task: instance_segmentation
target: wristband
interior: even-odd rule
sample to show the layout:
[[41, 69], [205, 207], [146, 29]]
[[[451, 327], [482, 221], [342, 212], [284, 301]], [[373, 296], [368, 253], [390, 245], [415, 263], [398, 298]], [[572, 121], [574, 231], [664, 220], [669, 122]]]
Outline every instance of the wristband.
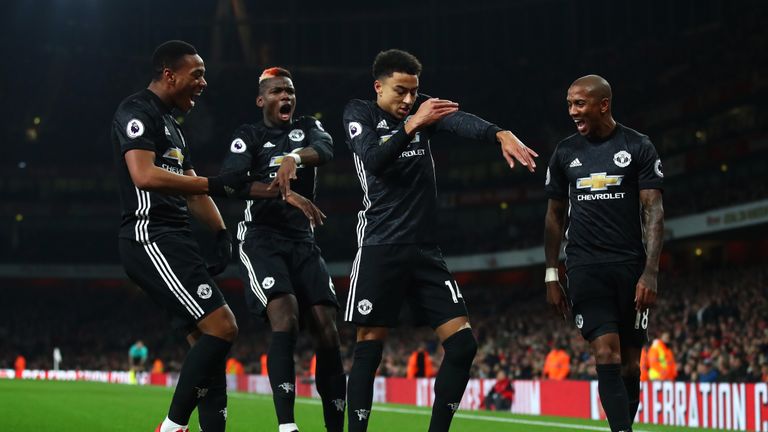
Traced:
[[545, 275], [545, 283], [551, 282], [555, 282], [559, 281], [559, 277], [558, 268], [554, 267], [556, 268], [546, 268]]
[[299, 154], [297, 153], [290, 153], [285, 156], [290, 157], [294, 159], [296, 163], [296, 165], [300, 165], [301, 163], [301, 158]]

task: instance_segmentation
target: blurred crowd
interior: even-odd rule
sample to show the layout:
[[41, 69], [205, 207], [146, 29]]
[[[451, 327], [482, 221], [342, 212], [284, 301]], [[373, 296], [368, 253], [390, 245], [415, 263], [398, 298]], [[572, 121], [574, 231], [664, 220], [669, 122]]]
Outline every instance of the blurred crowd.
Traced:
[[[0, 307], [4, 320], [0, 328], [0, 367], [11, 368], [18, 355], [24, 355], [28, 369], [52, 368], [54, 347], [60, 348], [62, 369], [124, 370], [128, 368], [128, 348], [141, 338], [149, 349], [149, 364], [160, 358], [167, 372], [177, 370], [187, 350], [183, 335], [171, 333], [160, 311], [138, 288], [117, 282], [111, 287], [69, 282], [70, 286], [41, 286], [9, 291]], [[717, 269], [661, 277], [659, 305], [651, 312], [649, 327], [651, 342], [664, 336], [667, 348], [673, 355], [674, 379], [688, 381], [756, 382], [768, 380], [768, 269], [759, 267]], [[466, 286], [461, 289], [469, 308], [471, 321], [480, 346], [472, 371], [473, 378], [496, 378], [502, 373], [512, 379], [592, 379], [596, 377], [593, 357], [572, 321], [558, 316], [545, 304], [542, 287], [496, 287]], [[413, 327], [407, 313], [403, 317], [405, 324], [391, 332], [378, 373], [382, 376], [428, 376], [438, 370], [442, 357], [440, 344], [429, 327]], [[230, 356], [242, 363], [244, 373], [261, 373], [261, 355], [265, 353], [269, 342], [269, 332], [266, 324], [247, 315], [239, 289], [226, 289], [225, 294], [238, 319], [241, 332]], [[297, 374], [309, 375], [313, 351], [312, 341], [303, 334], [296, 348]], [[349, 370], [354, 339], [354, 327], [339, 323], [345, 368]], [[429, 361], [431, 368], [414, 367]]]

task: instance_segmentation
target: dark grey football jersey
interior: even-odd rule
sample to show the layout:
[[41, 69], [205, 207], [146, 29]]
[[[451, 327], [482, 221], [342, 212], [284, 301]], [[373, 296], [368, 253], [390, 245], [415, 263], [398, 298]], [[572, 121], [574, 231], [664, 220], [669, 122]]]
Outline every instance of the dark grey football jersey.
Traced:
[[[262, 122], [240, 126], [235, 132], [222, 168], [222, 173], [249, 168], [254, 170], [257, 181], [268, 184], [273, 181], [285, 155], [307, 147], [313, 148], [320, 157], [320, 165], [333, 158], [333, 141], [320, 122], [312, 117], [302, 117], [283, 128], [269, 128]], [[279, 237], [302, 241], [314, 241], [314, 236], [308, 220], [302, 211], [284, 201], [282, 198], [255, 198], [246, 200], [243, 219], [238, 226], [238, 238], [242, 240], [261, 231], [267, 231]], [[317, 168], [300, 165], [297, 169], [297, 179], [291, 182], [291, 189], [310, 200], [315, 200]]]
[[121, 101], [112, 121], [111, 139], [115, 154], [118, 173], [120, 198], [122, 207], [122, 221], [118, 237], [139, 241], [146, 244], [154, 241], [160, 236], [172, 232], [190, 232], [189, 217], [186, 198], [182, 196], [142, 190], [135, 186], [130, 175], [124, 156], [127, 151], [135, 149], [147, 150], [155, 153], [155, 165], [168, 171], [182, 175], [184, 171], [193, 168], [188, 147], [181, 128], [166, 105], [151, 90], [145, 89]]
[[391, 244], [436, 243], [437, 209], [437, 191], [434, 164], [429, 139], [436, 133], [445, 132], [472, 139], [496, 142], [496, 134], [501, 128], [471, 114], [459, 112], [447, 116], [437, 123], [417, 133], [412, 139], [403, 131], [406, 120], [399, 120], [383, 110], [373, 101], [351, 100], [344, 109], [343, 120], [347, 143], [352, 152], [357, 173], [363, 192], [363, 210], [358, 213], [357, 235], [359, 247], [368, 245]]
[[547, 173], [545, 189], [548, 198], [569, 200], [565, 250], [567, 267], [571, 268], [583, 265], [626, 262], [645, 259], [639, 191], [643, 189], [663, 189], [663, 174], [661, 162], [653, 145], [648, 137], [618, 123], [612, 134], [601, 142], [592, 142], [576, 133], [559, 143], [550, 161]]

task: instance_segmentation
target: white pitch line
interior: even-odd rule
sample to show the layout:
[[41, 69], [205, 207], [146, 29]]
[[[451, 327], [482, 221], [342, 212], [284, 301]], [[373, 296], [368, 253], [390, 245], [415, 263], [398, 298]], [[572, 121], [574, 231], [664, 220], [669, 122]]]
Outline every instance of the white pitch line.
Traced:
[[[584, 430], [605, 432], [610, 430], [609, 428], [585, 425], [520, 419], [458, 413], [453, 416], [455, 418], [517, 424], [547, 427], [557, 427], [565, 429]], [[376, 411], [431, 416], [430, 411], [391, 407], [386, 405], [378, 404], [374, 404]], [[230, 396], [253, 399], [267, 399], [271, 400], [271, 397], [266, 395], [257, 395], [238, 392], [236, 393], [230, 393]], [[301, 398], [297, 398], [296, 403], [311, 405], [321, 405], [321, 401], [315, 399]], [[637, 429], [632, 429], [636, 432], [650, 432]]]

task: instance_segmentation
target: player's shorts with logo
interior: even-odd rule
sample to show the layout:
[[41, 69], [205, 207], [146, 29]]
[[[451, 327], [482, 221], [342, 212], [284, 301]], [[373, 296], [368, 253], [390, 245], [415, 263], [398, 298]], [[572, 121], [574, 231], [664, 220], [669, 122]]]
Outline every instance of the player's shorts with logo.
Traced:
[[119, 239], [119, 249], [123, 265], [128, 276], [170, 314], [173, 328], [189, 332], [203, 318], [226, 303], [220, 291], [208, 273], [197, 243], [189, 234], [179, 233], [169, 233], [147, 244], [124, 238]]
[[439, 247], [432, 244], [392, 244], [365, 246], [359, 248], [353, 264], [349, 293], [346, 305], [345, 320], [359, 325], [391, 327], [397, 326], [403, 304], [406, 300], [419, 324], [423, 322], [435, 328], [455, 317], [468, 315], [463, 297], [456, 282], [448, 270]]
[[325, 304], [338, 308], [338, 304], [333, 283], [320, 250], [315, 243], [288, 240], [276, 237], [267, 233], [259, 233], [258, 236], [249, 237], [237, 247], [241, 271], [246, 285], [245, 290], [246, 302], [251, 313], [266, 319], [266, 305], [272, 297], [281, 294], [292, 294], [296, 297], [301, 309], [320, 304]]
[[608, 333], [619, 333], [622, 342], [640, 348], [648, 341], [647, 331], [649, 316], [649, 310], [639, 312], [635, 310], [635, 295], [636, 285], [642, 272], [643, 265], [635, 262], [629, 263], [617, 263], [586, 266], [581, 266], [567, 270], [567, 290], [572, 306], [572, 310], [576, 326], [581, 332], [583, 337], [589, 341]]

